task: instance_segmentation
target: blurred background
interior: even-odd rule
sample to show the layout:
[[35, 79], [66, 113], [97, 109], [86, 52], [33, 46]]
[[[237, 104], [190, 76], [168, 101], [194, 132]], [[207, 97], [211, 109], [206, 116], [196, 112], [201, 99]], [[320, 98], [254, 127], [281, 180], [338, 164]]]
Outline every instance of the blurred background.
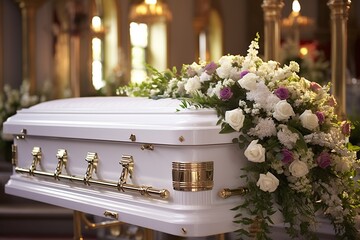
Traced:
[[[263, 6], [266, 0], [94, 0], [0, 0], [0, 125], [18, 109], [30, 106], [39, 102], [62, 98], [90, 96], [107, 96], [116, 95], [116, 88], [131, 82], [142, 82], [147, 76], [146, 63], [161, 71], [174, 66], [180, 69], [182, 65], [201, 60], [210, 61], [219, 59], [222, 55], [235, 54], [245, 55], [250, 43], [259, 32], [260, 38], [260, 55], [264, 55], [264, 15]], [[283, 64], [296, 59], [300, 64], [301, 74], [310, 80], [326, 85], [331, 79], [331, 34], [329, 0], [284, 0], [284, 5], [281, 11], [281, 46], [278, 61]], [[2, 135], [0, 143], [0, 237], [8, 238], [14, 236], [37, 239], [43, 236], [48, 237], [59, 238], [72, 236], [72, 211], [4, 194], [4, 186], [11, 173], [10, 155], [11, 138]], [[360, 117], [360, 1], [352, 1], [350, 7], [347, 20], [346, 99], [346, 113], [356, 124]], [[83, 230], [90, 238], [94, 238], [103, 232]], [[356, 131], [352, 136], [355, 143], [359, 143], [360, 133]]]

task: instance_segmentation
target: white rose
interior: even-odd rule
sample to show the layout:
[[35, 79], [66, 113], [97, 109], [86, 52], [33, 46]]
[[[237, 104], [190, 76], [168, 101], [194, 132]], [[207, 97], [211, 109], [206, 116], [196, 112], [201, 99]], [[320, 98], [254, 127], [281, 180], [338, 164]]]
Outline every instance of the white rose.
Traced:
[[279, 184], [279, 181], [272, 173], [268, 172], [265, 174], [260, 174], [260, 176], [257, 182], [257, 186], [263, 191], [274, 192], [277, 188]]
[[305, 110], [300, 116], [299, 118], [301, 122], [303, 127], [309, 129], [309, 130], [313, 130], [319, 126], [318, 118], [317, 115], [312, 113], [311, 110]]
[[244, 151], [244, 155], [246, 156], [249, 161], [256, 162], [264, 162], [265, 160], [265, 149], [262, 145], [257, 143], [259, 141], [257, 140], [253, 140], [248, 146], [246, 150]]
[[200, 80], [198, 76], [194, 76], [196, 77], [189, 78], [184, 86], [185, 89], [187, 93], [191, 93], [195, 91], [200, 89], [201, 88], [201, 84]]
[[256, 84], [259, 77], [256, 74], [252, 73], [247, 73], [246, 75], [241, 78], [238, 82], [241, 87], [246, 89], [247, 90], [251, 91], [256, 89]]
[[211, 75], [210, 75], [205, 72], [203, 72], [200, 76], [200, 82], [204, 82], [212, 80], [211, 79]]
[[231, 62], [226, 62], [222, 63], [216, 70], [216, 74], [217, 73], [219, 77], [225, 79], [230, 77], [230, 74], [233, 68]]
[[285, 100], [281, 100], [275, 104], [274, 111], [273, 115], [275, 119], [276, 119], [279, 121], [283, 121], [283, 120], [287, 121], [290, 117], [295, 116], [295, 114], [291, 105]]
[[236, 109], [235, 109], [228, 111], [225, 112], [225, 122], [229, 124], [234, 130], [238, 131], [243, 127], [243, 123], [245, 118], [245, 115], [244, 115], [242, 110], [238, 108]]
[[294, 160], [289, 166], [289, 170], [292, 175], [296, 177], [302, 177], [309, 173], [309, 170], [307, 164], [303, 162], [298, 160]]

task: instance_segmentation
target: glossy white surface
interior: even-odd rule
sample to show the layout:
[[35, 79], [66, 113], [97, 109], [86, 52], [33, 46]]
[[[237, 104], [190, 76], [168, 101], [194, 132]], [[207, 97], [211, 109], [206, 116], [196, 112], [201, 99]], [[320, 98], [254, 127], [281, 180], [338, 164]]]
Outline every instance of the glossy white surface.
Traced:
[[[54, 173], [58, 160], [56, 154], [59, 148], [67, 149], [68, 155], [67, 168], [61, 173], [81, 177], [85, 175], [87, 163], [84, 159], [88, 152], [97, 152], [99, 159], [97, 174], [93, 173], [92, 178], [116, 183], [120, 178], [122, 167], [119, 163], [122, 155], [132, 155], [134, 160], [134, 171], [132, 179], [127, 180], [129, 184], [151, 186], [157, 189], [167, 189], [170, 193], [170, 198], [165, 200], [158, 197], [147, 197], [134, 192], [119, 192], [117, 188], [103, 187], [92, 185], [88, 186], [81, 182], [60, 181], [50, 177], [31, 176], [14, 172], [6, 186], [6, 193], [104, 217], [104, 211], [111, 211], [120, 214], [117, 220], [175, 235], [186, 236], [205, 236], [234, 231], [238, 226], [232, 222], [236, 212], [229, 210], [241, 202], [241, 197], [232, 197], [224, 200], [217, 195], [222, 188], [236, 188], [240, 186], [241, 168], [247, 163], [237, 145], [231, 143], [234, 134], [219, 134], [219, 126], [216, 126], [217, 117], [214, 111], [206, 109], [175, 112], [181, 102], [172, 99], [154, 100], [139, 98], [106, 98], [65, 99], [40, 104], [31, 108], [20, 111], [5, 124], [4, 132], [16, 135], [23, 129], [28, 129], [25, 139], [13, 139], [18, 148], [18, 167], [29, 168], [32, 161], [31, 151], [34, 146], [42, 148], [42, 158], [37, 170]], [[174, 191], [172, 185], [172, 162], [204, 162], [214, 161], [214, 185], [212, 190], [195, 192]], [[140, 149], [143, 143], [151, 143], [154, 147], [153, 151]], [[136, 134], [136, 141], [132, 142], [129, 138], [130, 134]], [[181, 135], [185, 141], [178, 140]]]

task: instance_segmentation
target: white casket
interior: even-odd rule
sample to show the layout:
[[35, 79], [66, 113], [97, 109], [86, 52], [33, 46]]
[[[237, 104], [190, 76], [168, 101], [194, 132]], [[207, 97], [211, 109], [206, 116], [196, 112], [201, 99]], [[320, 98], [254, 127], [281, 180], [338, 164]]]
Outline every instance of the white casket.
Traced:
[[19, 111], [4, 123], [4, 132], [14, 136], [13, 157], [14, 172], [5, 187], [6, 193], [47, 203], [95, 215], [108, 217], [120, 221], [179, 236], [205, 236], [234, 231], [238, 227], [232, 220], [236, 213], [230, 210], [241, 202], [241, 196], [226, 197], [243, 193], [240, 182], [241, 169], [244, 163], [242, 153], [236, 144], [232, 144], [232, 139], [238, 135], [231, 134], [219, 134], [218, 117], [213, 109], [181, 109], [179, 100], [171, 99], [152, 100], [144, 98], [110, 97], [90, 97], [49, 101]]

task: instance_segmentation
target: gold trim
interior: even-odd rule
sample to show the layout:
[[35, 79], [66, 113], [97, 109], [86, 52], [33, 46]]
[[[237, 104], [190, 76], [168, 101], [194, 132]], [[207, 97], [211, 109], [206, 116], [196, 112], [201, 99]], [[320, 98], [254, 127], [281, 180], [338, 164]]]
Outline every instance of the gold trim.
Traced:
[[245, 187], [239, 187], [241, 188], [233, 189], [225, 188], [219, 191], [219, 197], [226, 199], [232, 196], [243, 196], [249, 192], [249, 189]]
[[18, 162], [17, 153], [17, 145], [13, 144], [12, 145], [12, 154], [11, 161], [13, 166], [17, 166]]
[[92, 172], [95, 171], [95, 173], [97, 168], [98, 158], [97, 153], [89, 152], [85, 160], [89, 163], [86, 172], [85, 177], [81, 177], [61, 174], [62, 166], [65, 166], [68, 157], [67, 153], [65, 149], [59, 149], [57, 155], [59, 161], [54, 173], [36, 170], [36, 167], [39, 163], [42, 155], [40, 147], [34, 147], [32, 151], [33, 161], [29, 169], [19, 167], [15, 167], [15, 172], [20, 173], [26, 173], [30, 175], [35, 176], [51, 177], [57, 180], [68, 180], [72, 182], [82, 182], [86, 185], [94, 184], [107, 187], [115, 188], [119, 191], [126, 192], [124, 191], [137, 192], [144, 196], [155, 196], [159, 197], [163, 199], [168, 199], [170, 195], [169, 191], [165, 189], [156, 189], [149, 186], [141, 186], [125, 183], [129, 175], [130, 179], [133, 173], [134, 162], [132, 156], [127, 155], [123, 155], [120, 163], [123, 167], [120, 179], [116, 182], [106, 181], [102, 180], [92, 179]]
[[211, 190], [213, 187], [213, 175], [214, 169], [212, 160], [208, 162], [172, 162], [172, 174], [173, 186], [174, 190], [183, 191], [198, 191]]
[[[156, 189], [149, 186], [140, 186], [129, 184], [123, 184], [121, 189], [132, 192], [137, 192], [144, 196], [148, 196], [150, 197], [155, 196], [159, 197], [163, 199], [168, 199], [170, 195], [169, 191], [165, 189]], [[15, 172], [20, 173], [25, 173], [30, 174], [34, 176], [38, 176], [49, 177], [53, 178], [54, 174], [53, 173], [36, 170], [32, 172], [28, 169], [23, 168], [19, 167], [15, 167]], [[112, 188], [119, 189], [118, 184], [118, 182], [114, 182], [101, 180], [92, 179], [90, 178], [87, 185], [93, 184]], [[82, 177], [67, 175], [60, 174], [58, 179], [68, 180], [72, 182], [84, 182], [84, 178]]]

